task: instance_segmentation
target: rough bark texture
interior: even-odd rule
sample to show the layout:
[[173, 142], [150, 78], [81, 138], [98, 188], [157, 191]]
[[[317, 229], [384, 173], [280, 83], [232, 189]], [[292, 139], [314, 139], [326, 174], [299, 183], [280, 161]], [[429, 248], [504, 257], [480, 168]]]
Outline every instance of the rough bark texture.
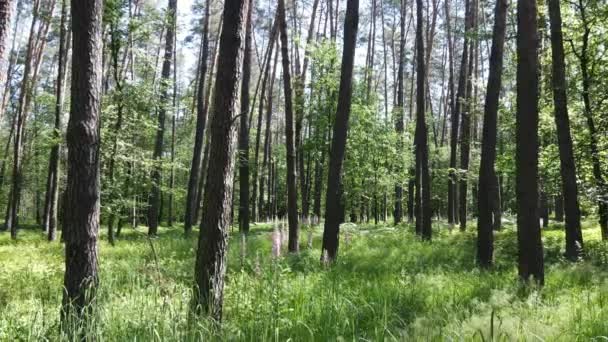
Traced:
[[284, 88], [285, 96], [285, 121], [287, 168], [287, 205], [289, 229], [288, 251], [293, 252], [298, 252], [299, 248], [299, 233], [297, 209], [296, 160], [296, 151], [294, 129], [293, 100], [292, 91], [291, 74], [289, 57], [287, 27], [285, 12], [285, 5], [284, 0], [279, 0], [278, 5], [278, 16], [281, 46]]
[[338, 103], [333, 129], [325, 209], [325, 218], [321, 258], [322, 262], [330, 262], [336, 260], [339, 244], [340, 209], [341, 197], [340, 185], [342, 176], [342, 166], [345, 152], [351, 104], [352, 90], [352, 81], [359, 15], [358, 13], [359, 5], [359, 0], [348, 0], [347, 4], [344, 27], [344, 46], [342, 58]]
[[201, 222], [195, 270], [195, 284], [191, 306], [195, 313], [203, 313], [218, 321], [222, 318], [223, 293], [227, 262], [228, 229], [231, 221], [231, 206], [233, 191], [234, 160], [236, 129], [234, 122], [238, 112], [237, 105], [240, 74], [242, 67], [244, 28], [249, 4], [249, 0], [227, 0], [224, 5], [223, 16], [223, 27], [220, 40], [217, 74], [213, 94], [213, 109], [210, 132], [211, 136], [210, 158], [214, 162], [209, 164], [203, 202], [203, 217]]
[[419, 187], [419, 202], [416, 203], [419, 207], [416, 217], [416, 226], [420, 226], [420, 234], [423, 239], [430, 240], [432, 236], [431, 215], [432, 217], [430, 180], [428, 153], [428, 129], [425, 118], [425, 81], [426, 77], [424, 55], [423, 22], [423, 9], [422, 0], [417, 0], [417, 21], [416, 38], [417, 44], [416, 83], [416, 135], [415, 139], [416, 159], [416, 173], [418, 181], [417, 187]]
[[246, 20], [244, 56], [243, 57], [241, 95], [240, 122], [238, 145], [239, 175], [239, 231], [246, 234], [249, 232], [250, 218], [249, 176], [250, 172], [249, 167], [249, 121], [250, 99], [249, 90], [251, 74], [251, 56], [252, 34], [252, 4], [250, 2]]
[[177, 0], [169, 0], [166, 15], [166, 23], [165, 48], [161, 76], [159, 106], [157, 113], [158, 123], [153, 157], [155, 161], [153, 168], [151, 177], [152, 185], [149, 197], [148, 218], [148, 233], [151, 237], [156, 235], [159, 223], [159, 218], [161, 199], [161, 162], [164, 142], [165, 124], [165, 120], [169, 96], [168, 91], [171, 78], [171, 68], [173, 53], [175, 36], [175, 17], [177, 6]]
[[200, 180], [204, 135], [206, 125], [208, 108], [205, 104], [205, 84], [207, 69], [207, 63], [209, 48], [209, 22], [210, 0], [206, 0], [205, 11], [203, 22], [202, 43], [202, 48], [199, 73], [198, 77], [199, 81], [197, 91], [196, 102], [197, 118], [193, 154], [189, 177], [184, 222], [184, 229], [186, 236], [191, 232], [194, 221], [194, 217], [197, 210], [198, 203], [197, 199]]
[[[564, 206], [561, 205], [562, 200], [556, 201], [556, 212], [565, 213], [566, 219], [565, 229], [566, 241], [566, 257], [572, 260], [578, 259], [583, 251], [583, 240], [580, 221], [580, 212], [578, 200], [578, 191], [576, 179], [576, 168], [574, 159], [573, 146], [571, 135], [567, 101], [565, 68], [561, 13], [559, 0], [549, 0], [548, 3], [551, 26], [552, 68], [552, 78], [555, 119], [557, 130], [560, 159], [561, 182]], [[560, 216], [556, 214], [556, 219]]]
[[70, 117], [67, 132], [68, 160], [68, 171], [63, 230], [63, 236], [65, 244], [65, 269], [63, 307], [62, 316], [65, 328], [70, 329], [75, 326], [69, 322], [74, 318], [80, 322], [86, 321], [94, 303], [95, 291], [98, 285], [98, 237], [100, 210], [100, 175], [99, 171], [100, 161], [99, 149], [100, 141], [100, 111], [102, 72], [102, 22], [103, 0], [71, 0], [73, 47]]
[[506, 27], [506, 18], [508, 4], [507, 0], [497, 0], [495, 10], [492, 46], [490, 57], [490, 65], [485, 104], [483, 122], [482, 145], [479, 178], [477, 234], [477, 262], [482, 267], [488, 267], [492, 265], [493, 251], [493, 232], [494, 228], [493, 207], [497, 189], [495, 172], [494, 167], [496, 155], [497, 125], [498, 108], [502, 77], [504, 44]]
[[518, 248], [518, 271], [520, 279], [527, 284], [533, 277], [535, 282], [542, 285], [544, 281], [544, 266], [538, 206], [539, 193], [538, 184], [538, 158], [539, 140], [537, 131], [539, 122], [538, 103], [539, 92], [538, 85], [538, 74], [539, 70], [538, 55], [537, 9], [535, 0], [518, 0], [517, 17], [517, 54], [518, 58], [517, 69], [517, 103], [516, 126], [516, 197]]

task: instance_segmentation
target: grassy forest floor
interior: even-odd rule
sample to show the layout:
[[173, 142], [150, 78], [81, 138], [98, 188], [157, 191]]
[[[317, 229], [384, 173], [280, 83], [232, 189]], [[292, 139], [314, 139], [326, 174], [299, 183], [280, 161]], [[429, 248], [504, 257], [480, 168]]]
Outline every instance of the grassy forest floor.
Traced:
[[[126, 228], [114, 247], [102, 239], [100, 249], [101, 289], [99, 294], [100, 312], [96, 331], [89, 332], [98, 336], [98, 340], [128, 340], [132, 341], [220, 339], [254, 341], [265, 340], [285, 341], [382, 340], [470, 340], [489, 341], [492, 335], [499, 340], [583, 340], [608, 335], [608, 255], [608, 244], [601, 242], [599, 228], [589, 221], [584, 230], [587, 259], [574, 265], [562, 259], [564, 234], [561, 226], [553, 225], [543, 233], [546, 265], [546, 285], [541, 291], [525, 290], [518, 285], [516, 268], [517, 252], [514, 226], [508, 226], [496, 235], [495, 268], [490, 272], [480, 271], [475, 265], [475, 233], [471, 222], [469, 232], [448, 231], [447, 226], [435, 222], [434, 240], [430, 243], [417, 240], [409, 226], [391, 227], [385, 225], [343, 226], [339, 259], [331, 269], [319, 264], [321, 227], [316, 227], [312, 235], [313, 249], [307, 249], [309, 234], [305, 227], [302, 233], [302, 253], [297, 256], [272, 257], [272, 228], [269, 224], [255, 225], [244, 249], [237, 233], [231, 235], [224, 317], [221, 329], [203, 320], [188, 328], [187, 310], [193, 276], [196, 236], [185, 240], [181, 228], [161, 228], [158, 239], [153, 240], [154, 254], [142, 228], [137, 231]], [[58, 339], [58, 322], [63, 272], [62, 246], [59, 242], [47, 243], [39, 230], [23, 229], [15, 243], [7, 233], [0, 234], [0, 341]]]

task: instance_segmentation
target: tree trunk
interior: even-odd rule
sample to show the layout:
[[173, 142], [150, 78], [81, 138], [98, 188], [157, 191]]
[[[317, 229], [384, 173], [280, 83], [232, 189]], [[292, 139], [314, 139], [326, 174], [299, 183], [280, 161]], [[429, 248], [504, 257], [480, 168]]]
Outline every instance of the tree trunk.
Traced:
[[[274, 84], [278, 62], [279, 48], [275, 52], [273, 67], [268, 92], [268, 101], [266, 115], [265, 137], [264, 142], [264, 153], [262, 167], [262, 176], [260, 180], [259, 209], [260, 216], [262, 213], [267, 220], [271, 215], [270, 205], [272, 204], [271, 197], [271, 188], [270, 184], [271, 178], [271, 171], [269, 166], [271, 162], [271, 144], [272, 142], [271, 127], [273, 104], [273, 94]], [[268, 202], [265, 206], [264, 199], [264, 187], [265, 183], [268, 184], [268, 193], [267, 198]], [[265, 182], [264, 175], [267, 181]]]
[[[0, 62], [4, 61], [5, 52], [6, 48], [6, 39], [8, 35], [10, 28], [10, 20], [12, 5], [12, 0], [4, 0], [0, 2]], [[0, 75], [0, 84], [4, 84], [5, 78], [9, 76], [9, 74], [5, 75]], [[3, 103], [0, 103], [0, 120], [2, 119], [3, 113]], [[5, 70], [3, 65], [0, 66], [1, 73]]]
[[419, 181], [420, 202], [416, 204], [420, 207], [416, 216], [416, 226], [420, 225], [420, 234], [424, 240], [430, 240], [432, 236], [431, 218], [432, 218], [430, 179], [428, 155], [428, 129], [425, 120], [425, 81], [426, 77], [424, 56], [423, 23], [423, 17], [422, 0], [417, 0], [417, 21], [416, 38], [417, 44], [416, 93], [416, 135], [415, 139], [416, 161], [416, 177]]
[[[207, 69], [207, 63], [209, 46], [209, 22], [210, 0], [206, 0], [204, 17], [203, 21], [202, 44], [202, 49], [198, 79], [198, 84], [196, 100], [197, 104], [196, 106], [197, 110], [196, 129], [193, 154], [189, 177], [184, 222], [184, 230], [186, 235], [189, 235], [195, 222], [194, 217], [200, 202], [198, 197], [200, 178], [204, 136], [208, 109], [205, 105], [205, 84]], [[207, 87], [212, 86], [208, 83]]]
[[450, 147], [450, 158], [448, 182], [448, 223], [455, 224], [458, 220], [458, 216], [459, 212], [457, 196], [457, 188], [456, 183], [458, 178], [456, 166], [458, 138], [460, 121], [460, 114], [465, 104], [465, 98], [467, 79], [467, 72], [469, 49], [469, 37], [468, 33], [472, 26], [471, 13], [470, 6], [471, 8], [470, 0], [465, 0], [465, 33], [463, 41], [463, 49], [460, 67], [458, 85], [455, 102], [452, 105]]
[[[466, 173], [461, 178], [459, 183], [460, 187], [458, 192], [459, 200], [459, 216], [460, 230], [463, 231], [466, 229], [467, 221], [467, 209], [468, 177], [469, 179], [468, 171], [470, 159], [471, 122], [471, 117], [473, 113], [474, 105], [473, 100], [473, 74], [475, 59], [475, 50], [473, 45], [468, 51], [469, 55], [468, 62], [466, 81], [465, 97], [462, 104], [461, 115], [460, 140], [460, 169]], [[472, 0], [469, 9], [470, 32], [474, 32], [476, 27], [477, 5], [477, 0]]]
[[342, 60], [338, 104], [333, 129], [328, 180], [325, 209], [325, 220], [323, 236], [321, 262], [331, 262], [336, 259], [339, 245], [340, 208], [341, 196], [340, 186], [342, 175], [342, 167], [346, 146], [352, 94], [352, 81], [359, 16], [358, 12], [359, 0], [347, 0], [347, 6], [344, 27], [344, 46]]
[[495, 9], [494, 24], [488, 81], [484, 112], [483, 125], [481, 158], [479, 175], [477, 236], [477, 261], [481, 268], [491, 267], [493, 260], [493, 233], [494, 227], [493, 216], [497, 187], [497, 181], [494, 167], [496, 156], [497, 124], [498, 110], [501, 86], [503, 65], [503, 55], [506, 26], [506, 20], [508, 4], [507, 0], [498, 0]]
[[251, 74], [251, 63], [252, 23], [252, 12], [253, 4], [249, 3], [246, 21], [245, 43], [242, 70], [242, 78], [240, 112], [240, 123], [238, 144], [239, 168], [239, 231], [244, 234], [249, 234], [250, 217], [249, 172], [249, 123], [250, 99], [249, 90]]
[[158, 123], [153, 156], [154, 162], [151, 178], [152, 185], [149, 197], [148, 212], [148, 235], [152, 236], [156, 236], [159, 223], [161, 196], [161, 171], [162, 155], [164, 142], [165, 122], [168, 100], [168, 92], [171, 73], [171, 66], [172, 62], [175, 30], [175, 25], [177, 5], [177, 0], [169, 0], [166, 15], [166, 23], [165, 48], [161, 76], [159, 106], [157, 112], [158, 118]]
[[[565, 57], [563, 43], [561, 12], [559, 0], [548, 0], [549, 13], [551, 25], [552, 69], [552, 80], [555, 118], [560, 156], [561, 181], [564, 205], [562, 207], [562, 199], [556, 201], [556, 219], [561, 222], [565, 207], [566, 221], [565, 227], [566, 243], [566, 257], [571, 260], [576, 260], [583, 254], [583, 240], [580, 221], [580, 212], [578, 200], [578, 191], [576, 177], [576, 167], [574, 159], [573, 146], [570, 130], [566, 88]], [[557, 215], [559, 208], [561, 215]]]
[[[400, 5], [400, 28], [399, 51], [399, 56], [397, 80], [397, 102], [394, 109], [395, 115], [395, 129], [398, 135], [397, 149], [402, 151], [403, 147], [402, 137], [403, 139], [404, 125], [404, 79], [405, 55], [405, 28], [406, 6], [406, 0], [401, 0]], [[398, 181], [395, 187], [394, 223], [398, 225], [401, 221], [403, 216], [403, 185]]]
[[64, 222], [62, 235], [65, 242], [65, 266], [64, 289], [62, 312], [62, 327], [68, 330], [68, 334], [72, 335], [78, 332], [78, 328], [95, 322], [94, 318], [90, 317], [94, 310], [96, 290], [98, 285], [98, 236], [100, 212], [100, 177], [99, 173], [100, 159], [99, 153], [100, 135], [100, 110], [102, 79], [102, 22], [103, 0], [81, 0], [71, 2], [73, 46], [71, 100], [70, 116], [67, 132], [68, 160], [68, 170]]
[[539, 122], [538, 99], [538, 50], [537, 13], [536, 0], [518, 0], [517, 41], [517, 93], [516, 138], [516, 200], [518, 247], [518, 274], [523, 283], [527, 283], [532, 279], [541, 286], [544, 282], [544, 271], [543, 250], [539, 223], [538, 192], [538, 158], [539, 140], [537, 131]]
[[201, 222], [195, 270], [195, 284], [191, 306], [194, 312], [208, 314], [213, 319], [219, 322], [222, 317], [223, 293], [227, 262], [228, 229], [231, 221], [230, 215], [233, 190], [235, 140], [236, 136], [236, 126], [234, 122], [238, 114], [237, 106], [240, 74], [242, 67], [243, 48], [242, 46], [249, 4], [249, 0], [227, 0], [224, 5], [223, 18], [224, 22], [219, 45], [218, 70], [214, 87], [212, 107], [213, 111], [210, 132], [211, 136], [210, 159], [215, 162], [209, 164], [203, 202], [203, 217]]
[[589, 132], [590, 136], [590, 140], [589, 147], [591, 156], [593, 173], [597, 188], [598, 196], [598, 209], [599, 219], [603, 240], [608, 240], [608, 198], [606, 198], [608, 191], [608, 185], [605, 180], [601, 169], [600, 154], [598, 146], [598, 142], [596, 124], [593, 115], [593, 111], [590, 94], [592, 84], [591, 75], [589, 75], [589, 67], [588, 52], [589, 38], [591, 31], [590, 24], [587, 17], [586, 7], [582, 0], [579, 0], [577, 5], [583, 24], [582, 47], [580, 52], [574, 51], [580, 63], [582, 80], [582, 95], [584, 106], [584, 114]]
[[53, 0], [44, 8], [39, 0], [34, 3], [34, 11], [28, 44], [27, 52], [23, 74], [23, 80], [21, 85], [14, 138], [12, 181], [9, 202], [10, 210], [5, 221], [7, 227], [11, 232], [11, 238], [16, 239], [18, 225], [18, 213], [22, 190], [23, 172], [22, 168], [23, 150], [26, 123], [37, 80], [38, 72], [42, 61], [44, 48], [46, 44], [46, 39], [50, 25], [51, 14], [55, 4]]
[[60, 141], [61, 133], [61, 119], [63, 112], [64, 90], [64, 86], [66, 75], [66, 67], [69, 45], [67, 22], [67, 0], [62, 0], [62, 6], [60, 28], [60, 37], [58, 59], [58, 71], [56, 83], [55, 117], [54, 130], [54, 138], [56, 142], [50, 152], [44, 210], [44, 229], [48, 236], [48, 240], [52, 242], [55, 238], [57, 223], [58, 182], [59, 176]]
[[288, 45], [287, 26], [285, 12], [285, 5], [284, 0], [279, 0], [278, 11], [278, 16], [281, 46], [284, 88], [285, 96], [285, 121], [287, 168], [287, 198], [289, 229], [289, 235], [288, 250], [291, 252], [298, 252], [299, 248], [299, 233], [297, 209], [296, 160], [296, 147], [295, 145], [293, 107], [292, 97], [291, 76]]

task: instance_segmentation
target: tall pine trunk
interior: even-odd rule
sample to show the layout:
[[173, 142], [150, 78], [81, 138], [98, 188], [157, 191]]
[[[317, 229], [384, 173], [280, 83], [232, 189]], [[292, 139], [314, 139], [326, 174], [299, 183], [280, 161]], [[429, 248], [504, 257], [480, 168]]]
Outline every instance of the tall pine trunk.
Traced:
[[477, 235], [477, 262], [482, 267], [488, 267], [492, 265], [493, 251], [493, 243], [494, 217], [493, 202], [496, 197], [494, 192], [498, 190], [496, 184], [497, 183], [494, 166], [496, 157], [497, 123], [499, 101], [502, 77], [504, 44], [506, 28], [506, 20], [508, 4], [507, 0], [498, 0], [495, 9], [494, 24], [488, 81], [484, 112], [481, 156], [479, 176]]
[[190, 233], [195, 222], [194, 218], [199, 204], [198, 197], [201, 169], [204, 135], [207, 118], [207, 113], [208, 109], [205, 105], [205, 84], [207, 69], [207, 64], [209, 45], [209, 26], [210, 0], [207, 0], [205, 4], [205, 12], [203, 21], [202, 44], [202, 48], [200, 63], [196, 101], [196, 113], [197, 113], [195, 137], [192, 161], [189, 175], [184, 222], [184, 228], [186, 236]]
[[[564, 210], [566, 218], [565, 230], [566, 238], [566, 256], [571, 260], [576, 260], [583, 254], [583, 240], [580, 221], [580, 212], [578, 200], [578, 191], [576, 179], [576, 167], [574, 159], [573, 146], [570, 130], [566, 88], [565, 57], [563, 42], [561, 13], [559, 0], [549, 0], [548, 3], [551, 26], [552, 68], [552, 77], [554, 109], [560, 155], [560, 165]], [[556, 214], [561, 208], [561, 200], [559, 209], [556, 204]]]
[[278, 0], [278, 17], [281, 46], [283, 75], [285, 98], [285, 122], [287, 171], [287, 205], [289, 228], [289, 235], [288, 250], [291, 252], [298, 252], [299, 248], [299, 233], [297, 209], [296, 160], [296, 151], [294, 129], [294, 123], [292, 91], [291, 75], [288, 44], [287, 27], [285, 11], [285, 0]]
[[246, 234], [249, 232], [250, 219], [249, 172], [249, 122], [250, 100], [249, 89], [251, 74], [251, 61], [252, 29], [252, 10], [253, 4], [250, 2], [248, 10], [246, 21], [244, 54], [243, 58], [242, 73], [241, 98], [240, 115], [240, 123], [238, 144], [239, 176], [239, 229], [241, 233]]
[[60, 37], [58, 59], [58, 71], [56, 83], [55, 117], [54, 128], [54, 137], [56, 141], [51, 150], [50, 154], [47, 181], [43, 218], [45, 233], [46, 231], [50, 242], [55, 239], [57, 223], [58, 193], [59, 165], [60, 151], [61, 119], [63, 112], [64, 90], [64, 86], [66, 75], [66, 68], [69, 46], [67, 22], [67, 0], [62, 0], [62, 7], [60, 27]]
[[222, 313], [224, 284], [227, 265], [227, 255], [228, 231], [231, 220], [231, 205], [233, 193], [234, 161], [236, 126], [234, 122], [238, 114], [237, 106], [240, 74], [242, 69], [243, 41], [249, 3], [249, 0], [228, 0], [224, 2], [223, 19], [223, 27], [219, 44], [219, 54], [217, 72], [214, 88], [212, 107], [213, 111], [210, 129], [210, 158], [214, 162], [209, 164], [203, 202], [203, 217], [201, 223], [195, 269], [195, 283], [191, 305], [194, 312], [207, 314], [217, 321], [221, 321]]
[[157, 119], [158, 121], [153, 156], [154, 162], [151, 178], [152, 185], [149, 197], [148, 210], [148, 235], [155, 236], [157, 233], [159, 222], [161, 198], [161, 177], [162, 173], [161, 168], [164, 141], [166, 110], [167, 112], [169, 83], [171, 79], [171, 68], [175, 38], [175, 25], [177, 5], [177, 0], [169, 0], [165, 19], [166, 21], [165, 49], [161, 74], [159, 106], [157, 113]]
[[68, 160], [66, 199], [63, 229], [62, 233], [65, 243], [65, 266], [64, 289], [62, 312], [62, 327], [68, 330], [68, 334], [76, 333], [73, 329], [95, 321], [90, 316], [94, 310], [95, 294], [98, 283], [98, 237], [100, 210], [100, 188], [99, 177], [100, 157], [99, 153], [100, 135], [100, 118], [102, 82], [102, 22], [103, 0], [73, 0], [71, 4], [73, 45], [71, 99], [70, 117], [67, 132]]
[[416, 131], [415, 138], [416, 166], [417, 192], [419, 199], [416, 204], [418, 207], [416, 218], [416, 226], [420, 228], [420, 234], [424, 240], [430, 240], [432, 236], [432, 228], [431, 223], [432, 213], [430, 187], [430, 178], [428, 154], [428, 129], [425, 118], [425, 81], [426, 77], [424, 56], [423, 17], [422, 0], [417, 0], [417, 18], [416, 41], [417, 48], [416, 73]]
[[544, 282], [544, 268], [543, 251], [539, 218], [538, 154], [539, 145], [538, 130], [539, 118], [538, 101], [539, 97], [538, 80], [539, 69], [538, 56], [537, 6], [535, 0], [518, 0], [517, 17], [517, 103], [516, 126], [516, 200], [518, 247], [518, 272], [521, 280], [527, 284], [532, 278], [541, 286]]
[[353, 72], [359, 16], [358, 10], [359, 6], [359, 0], [347, 0], [347, 5], [344, 26], [344, 47], [343, 51], [337, 109], [333, 129], [325, 209], [325, 220], [323, 236], [321, 262], [331, 262], [336, 259], [339, 245], [339, 228], [341, 221], [340, 213], [341, 193], [340, 187], [342, 175], [342, 167], [346, 146], [348, 130], [348, 123], [351, 109], [352, 87]]

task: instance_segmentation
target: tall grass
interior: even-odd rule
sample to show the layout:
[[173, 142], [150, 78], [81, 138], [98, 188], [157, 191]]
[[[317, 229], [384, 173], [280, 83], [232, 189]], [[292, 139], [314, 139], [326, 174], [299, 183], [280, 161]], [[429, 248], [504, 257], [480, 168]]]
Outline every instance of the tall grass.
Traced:
[[[423, 340], [427, 341], [462, 340], [587, 340], [608, 335], [608, 245], [600, 240], [599, 228], [585, 224], [587, 256], [583, 262], [570, 264], [562, 257], [564, 233], [560, 227], [554, 226], [543, 232], [546, 261], [546, 286], [541, 290], [519, 288], [516, 271], [516, 238], [513, 226], [496, 234], [495, 268], [490, 271], [480, 271], [475, 265], [475, 232], [449, 232], [446, 227], [436, 222], [433, 242], [423, 242], [413, 235], [409, 226], [343, 226], [339, 260], [330, 268], [320, 265], [320, 227], [313, 228], [311, 248], [307, 248], [309, 236], [302, 234], [302, 252], [298, 255], [273, 255], [273, 241], [280, 240], [270, 224], [255, 225], [244, 246], [238, 234], [231, 235], [224, 316], [221, 327], [203, 319], [189, 325], [187, 310], [191, 294], [196, 238], [184, 239], [181, 229], [160, 229], [159, 238], [153, 240], [155, 254], [143, 234], [127, 229], [113, 248], [102, 239], [100, 249], [101, 287], [98, 294], [99, 312], [87, 334], [106, 341], [156, 341], [235, 340], [244, 341]], [[23, 230], [15, 242], [5, 233], [0, 234], [0, 341], [62, 340], [58, 326], [64, 268], [62, 246], [59, 242], [48, 243], [37, 230]]]

